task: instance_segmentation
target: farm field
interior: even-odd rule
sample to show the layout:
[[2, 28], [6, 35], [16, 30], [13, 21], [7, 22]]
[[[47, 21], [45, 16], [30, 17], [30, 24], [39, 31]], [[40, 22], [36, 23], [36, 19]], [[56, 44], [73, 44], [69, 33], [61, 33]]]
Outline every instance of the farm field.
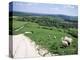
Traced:
[[[52, 23], [52, 26], [50, 21], [48, 24], [43, 24], [46, 22], [41, 20], [36, 20], [39, 19], [43, 19], [44, 20], [45, 18], [46, 21], [47, 22], [48, 22], [47, 18], [46, 17], [44, 18], [39, 16], [35, 17], [34, 16], [30, 16], [25, 18], [26, 17], [22, 17], [16, 16], [17, 17], [13, 17], [13, 21], [12, 24], [13, 22], [12, 28], [14, 29], [10, 30], [11, 29], [10, 27], [9, 32], [11, 32], [12, 30], [13, 34], [11, 35], [25, 34], [23, 35], [27, 36], [38, 45], [42, 48], [44, 48], [48, 50], [51, 54], [66, 55], [77, 54], [78, 52], [78, 39], [77, 32], [77, 28], [74, 28], [72, 24], [72, 26], [64, 26], [65, 21], [60, 19], [60, 22], [62, 22], [61, 25], [63, 23], [63, 25], [60, 26], [59, 24], [58, 26], [59, 22], [58, 22], [55, 24]], [[72, 44], [69, 46], [65, 48], [62, 48], [62, 46], [61, 42], [63, 37], [66, 37], [64, 36], [68, 36], [72, 38], [73, 40]], [[49, 17], [51, 18], [48, 18], [49, 19], [53, 19], [56, 23], [57, 19], [56, 18]], [[32, 32], [30, 33], [24, 33], [26, 32]], [[56, 21], [54, 20], [56, 19]], [[66, 22], [68, 23], [70, 22]], [[10, 26], [11, 27], [11, 23]]]

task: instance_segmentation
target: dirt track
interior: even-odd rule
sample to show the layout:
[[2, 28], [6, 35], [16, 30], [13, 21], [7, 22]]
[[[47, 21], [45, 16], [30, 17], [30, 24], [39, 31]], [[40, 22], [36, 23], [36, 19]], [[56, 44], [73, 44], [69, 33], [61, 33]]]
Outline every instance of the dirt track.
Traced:
[[22, 34], [18, 35], [14, 35], [13, 38], [13, 54], [14, 58], [25, 57], [40, 57], [40, 54], [39, 56], [37, 49], [36, 51], [35, 43], [30, 40], [31, 39], [27, 37]]

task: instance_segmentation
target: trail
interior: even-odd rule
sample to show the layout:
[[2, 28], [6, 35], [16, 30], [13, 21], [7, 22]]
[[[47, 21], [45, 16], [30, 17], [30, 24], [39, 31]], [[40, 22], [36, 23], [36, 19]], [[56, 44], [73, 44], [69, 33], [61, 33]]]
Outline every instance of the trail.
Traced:
[[23, 26], [19, 28], [14, 31], [18, 31], [22, 29], [23, 28], [25, 27]]
[[31, 39], [25, 36], [23, 35], [25, 34], [21, 34], [17, 35], [14, 35], [13, 38], [13, 54], [14, 58], [20, 58], [24, 57], [22, 58], [27, 57], [40, 57], [40, 54], [39, 56], [37, 49], [36, 51], [35, 43], [31, 41]]
[[[35, 42], [34, 42], [28, 37], [23, 34], [18, 34], [20, 35], [15, 35], [11, 36], [14, 38], [12, 38], [13, 42], [12, 41], [13, 47], [13, 57], [16, 58], [22, 58], [29, 57], [27, 58], [32, 57], [30, 58], [35, 57], [39, 57], [50, 56], [54, 56], [58, 54], [52, 54], [48, 52], [49, 51], [44, 48], [39, 47], [41, 46], [35, 44]], [[27, 33], [32, 33], [30, 32], [24, 32]], [[12, 48], [12, 47], [11, 46], [11, 48]]]

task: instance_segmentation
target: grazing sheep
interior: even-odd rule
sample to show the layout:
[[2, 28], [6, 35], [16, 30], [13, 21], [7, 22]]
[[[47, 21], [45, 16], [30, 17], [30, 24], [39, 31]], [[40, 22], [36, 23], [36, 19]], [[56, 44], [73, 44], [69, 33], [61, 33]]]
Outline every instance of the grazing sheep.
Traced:
[[64, 41], [67, 41], [68, 43], [68, 45], [70, 45], [72, 41], [72, 38], [65, 36]]
[[68, 46], [68, 42], [63, 40], [62, 41], [62, 45], [63, 47], [67, 47]]
[[71, 43], [72, 42], [72, 38], [66, 36], [63, 38], [62, 36], [61, 40], [62, 38], [62, 44], [64, 47], [68, 47]]

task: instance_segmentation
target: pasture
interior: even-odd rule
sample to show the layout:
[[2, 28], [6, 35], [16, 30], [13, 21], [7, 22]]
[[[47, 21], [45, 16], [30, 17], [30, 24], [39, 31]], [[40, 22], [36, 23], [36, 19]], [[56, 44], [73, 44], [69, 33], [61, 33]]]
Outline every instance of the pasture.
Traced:
[[[13, 32], [14, 36], [16, 34], [21, 34], [21, 33], [26, 35], [24, 36], [27, 36], [38, 45], [39, 45], [43, 48], [47, 49], [51, 54], [66, 55], [77, 54], [78, 50], [77, 52], [78, 48], [78, 38], [74, 37], [75, 36], [71, 34], [74, 32], [74, 34], [77, 29], [72, 28], [68, 29], [64, 29], [56, 27], [50, 26], [51, 27], [47, 26], [41, 25], [37, 23], [30, 21], [22, 21], [15, 19], [13, 19]], [[61, 38], [65, 36], [70, 36], [73, 40], [72, 44], [69, 46], [65, 48], [60, 47], [62, 46], [61, 42]], [[26, 32], [30, 32], [33, 34], [24, 33]], [[20, 29], [19, 30], [20, 26], [21, 28], [23, 25], [24, 27]], [[19, 29], [18, 31], [14, 31], [17, 29]], [[69, 33], [70, 30], [72, 33]], [[14, 17], [17, 18], [19, 17]]]

